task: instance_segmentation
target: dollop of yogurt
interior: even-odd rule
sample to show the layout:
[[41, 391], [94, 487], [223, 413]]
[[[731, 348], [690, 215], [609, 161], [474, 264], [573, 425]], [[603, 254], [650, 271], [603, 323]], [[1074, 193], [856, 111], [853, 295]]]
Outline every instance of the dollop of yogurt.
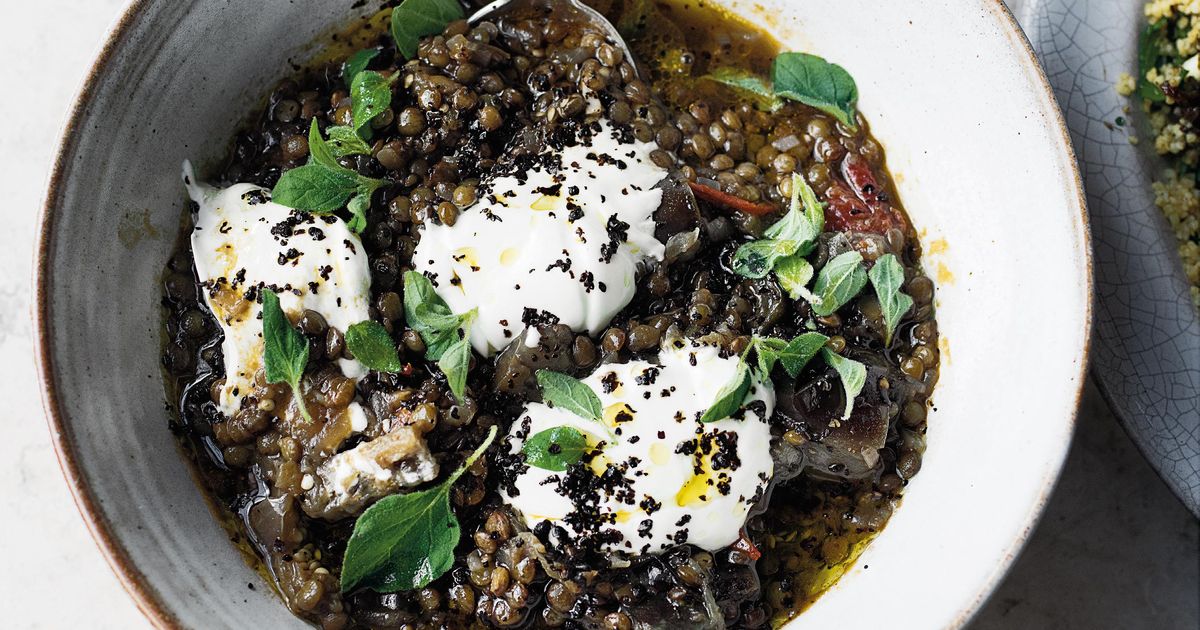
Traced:
[[617, 443], [609, 444], [602, 427], [564, 410], [540, 403], [528, 404], [506, 438], [511, 453], [517, 455], [529, 437], [564, 424], [586, 434], [593, 449], [581, 462], [561, 473], [525, 465], [502, 495], [531, 529], [543, 521], [562, 527], [574, 537], [590, 538], [602, 549], [627, 555], [654, 554], [686, 542], [713, 551], [735, 543], [752, 507], [763, 497], [773, 473], [769, 420], [775, 400], [772, 384], [755, 380], [740, 409], [728, 418], [704, 424], [699, 419], [711, 405], [718, 391], [736, 375], [738, 357], [722, 357], [719, 348], [679, 338], [661, 352], [658, 362], [637, 361], [603, 365], [583, 381], [601, 398], [604, 422], [617, 433]]
[[416, 269], [430, 277], [438, 294], [457, 315], [478, 308], [478, 316], [470, 330], [471, 345], [481, 354], [490, 357], [518, 337], [533, 316], [540, 322], [563, 323], [578, 332], [599, 333], [634, 297], [639, 266], [663, 259], [664, 245], [656, 239], [654, 214], [662, 202], [662, 190], [657, 187], [669, 173], [649, 159], [655, 145], [637, 141], [629, 132], [602, 120], [585, 125], [572, 145], [554, 147], [533, 159], [520, 159], [481, 184], [480, 201], [462, 211], [453, 226], [426, 223], [412, 261]]
[[[206, 302], [225, 336], [222, 345], [226, 377], [219, 404], [220, 411], [231, 416], [240, 406], [242, 399], [253, 390], [254, 373], [262, 366], [263, 350], [260, 291], [267, 289], [277, 292], [282, 309], [294, 319], [307, 309], [320, 313], [329, 325], [343, 332], [351, 325], [369, 319], [370, 275], [366, 253], [357, 235], [353, 234], [340, 219], [330, 216], [316, 216], [271, 202], [270, 190], [244, 182], [220, 190], [197, 181], [190, 163], [184, 162], [183, 179], [189, 196], [198, 206], [191, 242], [196, 270]], [[358, 379], [366, 375], [366, 369], [357, 361], [341, 359], [338, 366], [347, 377]], [[348, 410], [354, 430], [365, 429], [366, 416], [356, 402]]]

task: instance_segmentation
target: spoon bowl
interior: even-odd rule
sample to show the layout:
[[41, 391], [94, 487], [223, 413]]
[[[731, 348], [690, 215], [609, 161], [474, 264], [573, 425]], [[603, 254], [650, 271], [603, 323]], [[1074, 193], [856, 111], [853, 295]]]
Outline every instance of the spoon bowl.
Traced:
[[553, 16], [574, 21], [584, 21], [594, 24], [609, 41], [619, 47], [625, 58], [631, 60], [635, 58], [620, 32], [604, 15], [578, 0], [495, 0], [480, 9], [468, 18], [468, 23], [475, 24], [484, 21], [498, 21], [506, 16], [519, 17], [539, 17], [543, 18]]

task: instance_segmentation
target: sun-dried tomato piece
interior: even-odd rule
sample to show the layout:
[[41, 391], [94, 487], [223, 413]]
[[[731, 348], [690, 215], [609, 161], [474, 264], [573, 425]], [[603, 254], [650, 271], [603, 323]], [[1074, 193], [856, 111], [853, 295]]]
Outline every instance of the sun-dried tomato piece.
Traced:
[[689, 186], [697, 197], [705, 201], [721, 207], [757, 216], [776, 212], [779, 208], [773, 204], [768, 203], [752, 202], [722, 191], [694, 182], [688, 182]]

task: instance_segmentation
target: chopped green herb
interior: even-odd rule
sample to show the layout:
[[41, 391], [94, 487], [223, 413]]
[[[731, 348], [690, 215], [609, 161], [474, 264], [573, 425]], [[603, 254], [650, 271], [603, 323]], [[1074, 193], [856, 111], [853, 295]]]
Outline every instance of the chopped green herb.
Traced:
[[866, 379], [866, 367], [861, 363], [841, 356], [826, 348], [822, 348], [821, 353], [827, 363], [838, 373], [844, 389], [846, 402], [842, 420], [849, 419], [853, 411], [855, 399], [863, 389]]
[[816, 201], [815, 194], [802, 177], [794, 174], [790, 210], [779, 220], [764, 231], [765, 238], [743, 244], [735, 253], [731, 267], [736, 274], [751, 278], [763, 278], [773, 270], [779, 275], [779, 265], [786, 265], [784, 272], [788, 276], [779, 278], [789, 293], [798, 293], [811, 279], [811, 266], [807, 272], [810, 277], [804, 278], [806, 261], [802, 258], [811, 253], [824, 225], [823, 205]]
[[264, 348], [264, 366], [267, 383], [286, 383], [292, 388], [293, 398], [304, 419], [311, 422], [312, 418], [307, 409], [301, 385], [302, 378], [309, 356], [308, 340], [294, 327], [280, 307], [278, 297], [272, 290], [263, 290], [262, 295], [262, 312]]
[[436, 292], [428, 278], [416, 271], [409, 271], [404, 274], [404, 303], [407, 325], [419, 333], [426, 346], [426, 358], [436, 361], [455, 343], [467, 336], [465, 329], [476, 315], [474, 311], [461, 316], [455, 315]]
[[763, 278], [771, 272], [779, 260], [791, 256], [797, 252], [800, 244], [792, 240], [762, 239], [745, 243], [738, 248], [734, 255], [732, 262], [732, 270], [739, 275], [754, 279]]
[[438, 366], [446, 376], [448, 384], [455, 399], [462, 403], [464, 397], [467, 377], [469, 372], [472, 353], [471, 345], [469, 339], [465, 336], [453, 343], [438, 360]]
[[355, 129], [349, 126], [330, 126], [326, 131], [329, 137], [328, 144], [333, 156], [340, 157], [351, 155], [370, 155], [372, 149], [362, 138]]
[[272, 192], [273, 201], [284, 206], [308, 211], [317, 214], [328, 214], [346, 206], [353, 218], [347, 223], [354, 232], [360, 233], [365, 229], [367, 220], [366, 214], [372, 193], [384, 184], [383, 180], [363, 176], [352, 170], [341, 166], [337, 161], [338, 152], [323, 139], [315, 118], [310, 125], [308, 138], [310, 157], [308, 164], [284, 172]]
[[561, 472], [581, 460], [590, 449], [587, 437], [584, 433], [572, 427], [558, 426], [540, 432], [530, 437], [522, 447], [528, 465], [556, 472]]
[[370, 48], [358, 51], [349, 57], [343, 65], [342, 70], [343, 81], [347, 87], [352, 86], [354, 78], [360, 73], [365, 70], [371, 61], [380, 54], [379, 48]]
[[409, 271], [404, 274], [404, 301], [405, 315], [408, 326], [417, 331], [426, 345], [426, 358], [438, 362], [456, 398], [461, 402], [470, 365], [471, 351], [469, 340], [469, 328], [476, 315], [475, 309], [461, 316], [454, 315], [437, 293], [428, 278], [416, 271]]
[[595, 422], [605, 429], [609, 438], [615, 443], [617, 437], [604, 422], [602, 417], [603, 409], [599, 398], [591, 388], [581, 381], [565, 374], [544, 369], [536, 371], [536, 378], [545, 402], [557, 408], [561, 408], [582, 418]]
[[395, 344], [391, 336], [381, 324], [372, 320], [367, 320], [350, 326], [345, 333], [345, 342], [346, 346], [357, 360], [369, 369], [391, 373], [399, 373], [403, 368]]
[[790, 377], [796, 378], [803, 369], [825, 346], [830, 338], [820, 333], [808, 332], [795, 337], [779, 354], [781, 364]]
[[718, 392], [712, 405], [705, 411], [700, 420], [703, 423], [715, 422], [728, 417], [737, 412], [741, 407], [750, 388], [752, 380], [751, 371], [745, 360], [739, 360], [734, 377]]
[[708, 74], [705, 78], [726, 85], [761, 109], [772, 112], [776, 111], [783, 106], [783, 102], [775, 93], [769, 81], [759, 75], [735, 68], [717, 68]]
[[357, 519], [347, 544], [341, 570], [341, 589], [344, 594], [362, 587], [386, 593], [423, 588], [448, 571], [454, 564], [454, 551], [461, 538], [460, 526], [450, 504], [450, 494], [454, 484], [462, 475], [491, 445], [497, 433], [497, 427], [493, 426], [485, 440], [456, 471], [435, 487], [422, 491], [385, 497], [370, 507]]
[[392, 86], [398, 75], [394, 74], [387, 78], [376, 72], [370, 71], [363, 71], [355, 76], [351, 89], [351, 103], [353, 126], [354, 130], [360, 132], [377, 116], [390, 107], [392, 99]]
[[308, 211], [317, 214], [328, 214], [346, 206], [349, 199], [357, 190], [358, 176], [351, 172], [333, 169], [318, 163], [313, 162], [284, 172], [272, 192], [272, 200], [284, 206]]
[[756, 362], [760, 379], [766, 381], [769, 377], [776, 364], [781, 364], [786, 372], [793, 378], [797, 377], [802, 369], [815, 357], [828, 341], [828, 336], [815, 332], [809, 332], [800, 335], [789, 342], [779, 338], [754, 336], [753, 345], [756, 356]]
[[820, 57], [806, 53], [786, 52], [777, 56], [772, 65], [772, 80], [775, 94], [798, 101], [832, 115], [846, 127], [856, 130], [857, 124], [855, 119], [858, 93], [855, 81], [845, 69]]
[[808, 283], [814, 278], [814, 271], [812, 265], [800, 255], [793, 255], [780, 259], [776, 262], [774, 271], [781, 286], [793, 300], [805, 299], [811, 302], [814, 301], [814, 296], [807, 288]]
[[466, 17], [458, 0], [406, 0], [394, 9], [391, 16], [391, 32], [398, 49], [407, 60], [415, 57], [419, 41], [426, 36], [441, 33], [449, 23]]
[[867, 274], [862, 265], [863, 257], [856, 251], [849, 251], [836, 256], [823, 267], [817, 277], [813, 292], [819, 300], [812, 304], [813, 312], [819, 316], [827, 316], [834, 313], [859, 294], [866, 285], [868, 280]]
[[912, 298], [900, 291], [904, 281], [904, 269], [894, 254], [889, 253], [879, 258], [868, 274], [879, 301], [885, 325], [885, 345], [890, 345], [895, 330], [904, 314], [908, 312], [914, 304]]

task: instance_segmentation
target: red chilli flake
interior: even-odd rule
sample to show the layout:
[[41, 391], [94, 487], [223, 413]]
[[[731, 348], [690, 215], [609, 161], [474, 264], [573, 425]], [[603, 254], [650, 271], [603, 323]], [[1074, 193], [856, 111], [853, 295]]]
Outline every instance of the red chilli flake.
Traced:
[[746, 554], [751, 560], [756, 561], [761, 558], [761, 552], [748, 537], [744, 529], [737, 541], [733, 543], [732, 548], [739, 550]]
[[776, 212], [778, 208], [773, 204], [752, 202], [722, 191], [694, 182], [688, 182], [689, 187], [697, 197], [715, 205], [752, 215], [759, 216]]

